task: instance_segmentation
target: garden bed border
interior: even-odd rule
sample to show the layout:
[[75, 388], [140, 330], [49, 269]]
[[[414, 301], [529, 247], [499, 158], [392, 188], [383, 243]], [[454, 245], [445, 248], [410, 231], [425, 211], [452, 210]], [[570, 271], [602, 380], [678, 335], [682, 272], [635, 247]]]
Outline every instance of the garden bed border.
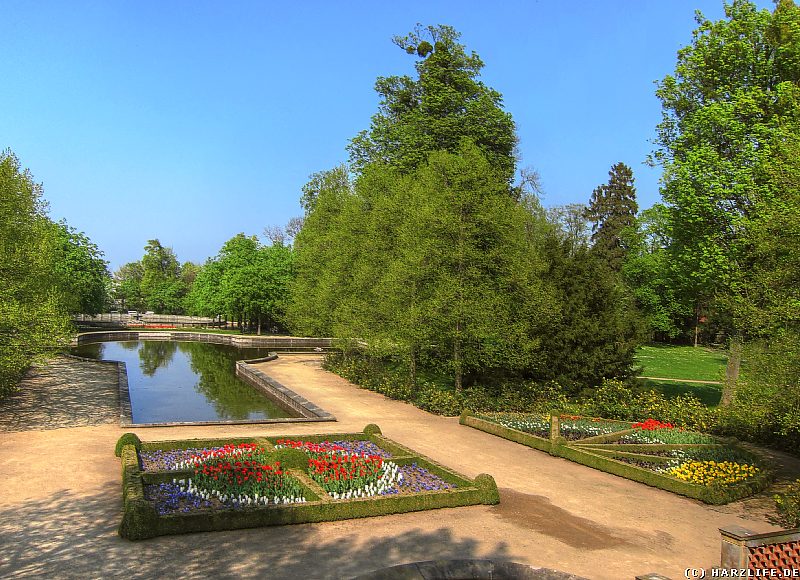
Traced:
[[[597, 436], [578, 441], [568, 441], [553, 431], [549, 440], [479, 418], [466, 409], [460, 416], [460, 424], [474, 428], [569, 460], [589, 467], [667, 491], [702, 501], [709, 504], [722, 505], [752, 495], [766, 488], [772, 480], [773, 473], [765, 468], [757, 475], [747, 481], [730, 486], [704, 486], [687, 482], [623, 462], [598, 451], [596, 447], [600, 440], [614, 440], [613, 434]], [[551, 422], [557, 425], [559, 417], [553, 415]], [[677, 445], [665, 445], [668, 449]], [[704, 446], [701, 443], [690, 447]]]
[[[340, 520], [442, 508], [484, 504], [491, 505], [499, 503], [499, 494], [495, 481], [490, 475], [482, 474], [471, 480], [432, 460], [382, 436], [380, 429], [375, 425], [369, 425], [360, 433], [228, 438], [148, 442], [142, 443], [135, 434], [125, 434], [118, 440], [116, 451], [122, 462], [123, 519], [119, 529], [120, 536], [133, 540], [173, 534]], [[185, 448], [247, 442], [272, 443], [278, 439], [297, 439], [311, 441], [344, 439], [369, 440], [393, 454], [391, 460], [400, 465], [416, 463], [448, 482], [457, 485], [456, 489], [335, 501], [324, 493], [320, 498], [318, 486], [311, 485], [304, 471], [289, 467], [288, 471], [301, 482], [315, 499], [301, 504], [256, 506], [222, 510], [199, 510], [193, 513], [158, 514], [154, 506], [144, 498], [145, 480], [178, 479], [184, 471], [143, 472], [139, 465], [138, 450]]]

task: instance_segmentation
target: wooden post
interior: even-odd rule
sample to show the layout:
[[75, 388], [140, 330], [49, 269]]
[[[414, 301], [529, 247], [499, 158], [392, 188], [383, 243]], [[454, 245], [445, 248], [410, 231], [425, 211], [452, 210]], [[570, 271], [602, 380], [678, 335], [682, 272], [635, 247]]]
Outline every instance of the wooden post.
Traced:
[[560, 436], [560, 417], [557, 415], [551, 415], [550, 420], [550, 439], [552, 443], [556, 442]]

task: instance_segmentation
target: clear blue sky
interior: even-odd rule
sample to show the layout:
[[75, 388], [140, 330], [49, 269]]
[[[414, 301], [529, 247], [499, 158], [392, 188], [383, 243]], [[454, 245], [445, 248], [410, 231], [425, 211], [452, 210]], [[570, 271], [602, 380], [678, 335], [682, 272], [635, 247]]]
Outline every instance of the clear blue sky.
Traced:
[[[413, 74], [414, 59], [390, 43], [392, 35], [408, 33], [416, 23], [452, 25], [462, 33], [462, 42], [485, 61], [483, 81], [503, 94], [506, 108], [517, 122], [521, 163], [541, 173], [545, 206], [588, 201], [593, 188], [606, 181], [610, 166], [620, 160], [633, 167], [641, 208], [657, 202], [659, 171], [643, 165], [661, 115], [653, 84], [674, 70], [677, 49], [690, 43], [696, 8], [714, 20], [723, 17], [722, 0], [621, 0], [561, 2], [557, 0], [384, 2], [344, 1], [263, 2], [162, 1], [112, 2], [0, 0], [0, 53], [3, 59], [0, 86], [0, 148], [10, 147], [43, 186], [53, 220], [63, 219], [86, 234], [103, 250], [113, 269], [141, 257], [146, 240], [154, 238], [173, 248], [181, 261], [203, 262], [236, 233], [260, 234], [266, 225], [282, 225], [301, 211], [297, 200], [309, 174], [347, 161], [346, 142], [369, 123], [379, 104], [373, 86], [377, 75]], [[758, 6], [772, 9], [772, 2], [760, 0]]]

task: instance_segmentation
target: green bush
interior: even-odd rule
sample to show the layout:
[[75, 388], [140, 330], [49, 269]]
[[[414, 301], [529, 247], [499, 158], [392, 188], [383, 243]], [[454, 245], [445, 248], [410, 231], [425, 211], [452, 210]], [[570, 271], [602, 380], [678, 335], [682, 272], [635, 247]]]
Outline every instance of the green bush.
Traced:
[[632, 411], [637, 416], [629, 416], [629, 420], [640, 420], [651, 418], [664, 422], [669, 422], [676, 426], [695, 431], [710, 432], [716, 423], [716, 413], [707, 407], [696, 397], [690, 394], [682, 394], [672, 398], [667, 398], [660, 392], [649, 390], [637, 395], [632, 406]]
[[459, 415], [465, 406], [463, 398], [452, 391], [443, 390], [434, 385], [423, 383], [420, 388], [416, 403], [422, 409], [436, 414], [450, 416], [455, 416]]
[[800, 527], [800, 479], [798, 479], [783, 493], [775, 495], [774, 497], [781, 524], [791, 528], [796, 528]]
[[635, 396], [631, 388], [626, 385], [621, 381], [613, 379], [604, 379], [601, 385], [593, 391], [583, 405], [584, 414], [595, 417], [626, 420], [631, 418], [631, 411], [634, 406]]

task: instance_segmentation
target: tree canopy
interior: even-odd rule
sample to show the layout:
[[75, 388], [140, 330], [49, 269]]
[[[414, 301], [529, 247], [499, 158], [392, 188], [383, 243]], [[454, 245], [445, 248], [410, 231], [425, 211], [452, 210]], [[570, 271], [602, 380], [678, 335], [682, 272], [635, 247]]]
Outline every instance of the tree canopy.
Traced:
[[348, 145], [351, 166], [359, 172], [372, 162], [384, 163], [408, 173], [420, 166], [432, 151], [446, 151], [454, 153], [459, 149], [463, 138], [469, 138], [509, 185], [514, 178], [516, 137], [514, 123], [510, 114], [502, 110], [502, 97], [500, 93], [482, 83], [479, 78], [484, 63], [475, 52], [467, 53], [464, 46], [459, 43], [460, 34], [450, 26], [418, 26], [408, 35], [395, 37], [392, 42], [418, 60], [415, 66], [418, 77], [402, 76], [378, 77], [375, 88], [381, 98], [379, 110], [373, 117], [370, 129], [360, 132]]
[[53, 258], [59, 245], [55, 229], [46, 214], [46, 206], [42, 196], [42, 187], [34, 181], [31, 172], [22, 169], [18, 159], [9, 149], [0, 154], [0, 343], [0, 397], [14, 390], [23, 373], [34, 360], [64, 345], [71, 329]]

